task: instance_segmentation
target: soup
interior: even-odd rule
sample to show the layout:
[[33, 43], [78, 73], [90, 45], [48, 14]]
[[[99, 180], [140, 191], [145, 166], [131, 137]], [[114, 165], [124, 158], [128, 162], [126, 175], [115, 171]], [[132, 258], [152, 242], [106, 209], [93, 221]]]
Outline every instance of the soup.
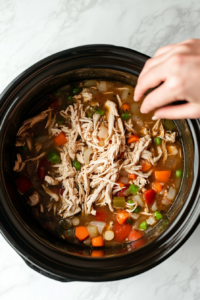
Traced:
[[140, 104], [133, 102], [134, 87], [122, 83], [98, 80], [89, 80], [64, 86], [43, 100], [47, 103], [46, 109], [24, 122], [17, 134], [16, 141], [16, 157], [14, 169], [16, 176], [15, 182], [18, 190], [34, 216], [46, 230], [71, 243], [83, 243], [89, 247], [97, 247], [110, 246], [142, 239], [166, 214], [173, 202], [180, 186], [183, 168], [183, 162], [181, 141], [176, 127], [173, 121], [167, 120], [152, 121], [152, 114], [144, 115], [140, 113]]

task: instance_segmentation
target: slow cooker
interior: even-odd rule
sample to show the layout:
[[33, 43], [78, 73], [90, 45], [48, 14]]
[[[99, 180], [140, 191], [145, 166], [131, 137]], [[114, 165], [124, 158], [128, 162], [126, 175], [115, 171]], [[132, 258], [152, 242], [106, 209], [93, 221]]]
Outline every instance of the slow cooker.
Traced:
[[199, 184], [200, 180], [199, 163], [200, 141], [200, 125], [198, 120], [174, 120], [182, 139], [184, 162], [184, 172], [179, 192], [165, 219], [161, 220], [147, 235], [145, 244], [139, 248], [133, 243], [117, 247], [103, 249], [104, 257], [93, 257], [90, 250], [80, 245], [71, 245], [48, 233], [28, 212], [16, 189], [13, 172], [15, 137], [18, 129], [24, 120], [31, 115], [33, 110], [40, 106], [42, 99], [53, 90], [73, 81], [88, 79], [103, 79], [120, 81], [135, 86], [138, 76], [149, 57], [134, 50], [110, 45], [86, 45], [57, 53], [38, 62], [14, 79], [2, 93], [0, 97], [0, 222], [1, 233], [10, 245], [22, 257], [29, 267], [48, 277], [61, 281], [71, 281], [75, 280], [86, 281], [105, 281], [125, 278], [139, 274], [157, 265], [171, 255], [188, 239], [199, 223], [200, 205], [199, 197], [200, 193]]

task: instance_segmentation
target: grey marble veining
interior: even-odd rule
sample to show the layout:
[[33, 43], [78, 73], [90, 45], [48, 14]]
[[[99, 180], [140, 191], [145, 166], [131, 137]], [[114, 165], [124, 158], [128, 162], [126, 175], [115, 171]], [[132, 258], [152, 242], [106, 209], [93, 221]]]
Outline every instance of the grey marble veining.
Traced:
[[[82, 0], [28, 0], [0, 0], [0, 93], [12, 79], [32, 64], [45, 57], [59, 51], [78, 45], [100, 43], [113, 44], [132, 48], [152, 56], [158, 47], [171, 43], [175, 43], [191, 37], [200, 38], [200, 4], [199, 0]], [[29, 269], [22, 260], [0, 235], [0, 300], [18, 299], [23, 300], [47, 299], [100, 300], [144, 299], [165, 300], [171, 299], [182, 300], [200, 299], [200, 230], [198, 227], [189, 240], [171, 257], [155, 268], [136, 277], [114, 282], [97, 283], [75, 282], [63, 284], [44, 277]]]

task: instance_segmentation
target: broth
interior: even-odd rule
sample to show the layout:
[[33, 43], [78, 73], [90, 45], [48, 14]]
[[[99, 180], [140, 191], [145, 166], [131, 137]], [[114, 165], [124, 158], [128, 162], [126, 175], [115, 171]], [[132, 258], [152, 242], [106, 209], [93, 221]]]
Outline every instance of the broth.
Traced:
[[165, 120], [152, 121], [152, 114], [144, 115], [140, 113], [140, 104], [133, 101], [134, 88], [120, 82], [96, 80], [88, 80], [64, 86], [47, 97], [47, 105], [46, 110], [32, 118], [25, 121], [17, 133], [16, 144], [16, 159], [14, 169], [17, 175], [15, 182], [20, 193], [25, 198], [27, 205], [34, 216], [46, 230], [71, 243], [83, 243], [89, 247], [95, 247], [110, 246], [140, 239], [145, 241], [145, 234], [163, 218], [173, 202], [180, 186], [183, 168], [183, 162], [181, 141], [176, 127], [173, 121]]

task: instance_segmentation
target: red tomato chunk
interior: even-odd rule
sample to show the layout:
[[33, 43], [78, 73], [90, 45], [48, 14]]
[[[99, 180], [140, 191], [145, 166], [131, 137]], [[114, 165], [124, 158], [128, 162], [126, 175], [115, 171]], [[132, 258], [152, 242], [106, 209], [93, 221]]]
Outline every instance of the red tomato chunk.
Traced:
[[149, 189], [151, 190], [146, 190], [144, 193], [144, 197], [147, 204], [148, 205], [152, 205], [154, 202], [156, 193], [155, 192], [153, 189]]
[[123, 242], [128, 236], [132, 228], [130, 224], [125, 224], [121, 225], [117, 223], [116, 224], [115, 222], [114, 227], [115, 238], [117, 242]]
[[15, 180], [15, 183], [19, 192], [22, 194], [23, 194], [27, 191], [32, 187], [32, 183], [31, 182], [28, 178], [23, 175], [19, 177]]

